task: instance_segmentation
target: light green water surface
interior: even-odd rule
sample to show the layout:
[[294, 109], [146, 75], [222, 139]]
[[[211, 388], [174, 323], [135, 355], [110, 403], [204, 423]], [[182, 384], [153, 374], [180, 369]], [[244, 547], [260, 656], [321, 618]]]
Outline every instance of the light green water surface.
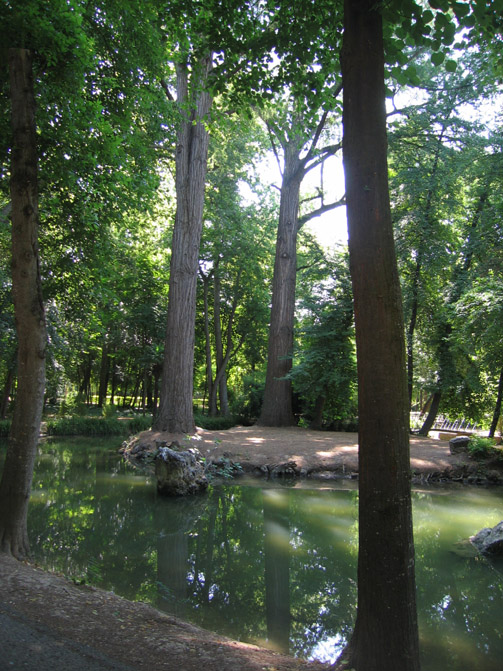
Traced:
[[[357, 490], [348, 481], [330, 487], [312, 484], [272, 487], [263, 481], [247, 485], [212, 486], [206, 495], [180, 501], [158, 498], [153, 481], [134, 472], [122, 460], [113, 441], [79, 440], [43, 443], [36, 466], [29, 518], [29, 532], [34, 558], [44, 567], [114, 592], [129, 599], [147, 601], [159, 608], [236, 639], [268, 645], [308, 659], [334, 660], [349, 636], [355, 619], [357, 540]], [[483, 528], [503, 520], [503, 490], [452, 485], [413, 491], [418, 607], [423, 671], [500, 671], [503, 667], [503, 566], [457, 553], [457, 544]]]

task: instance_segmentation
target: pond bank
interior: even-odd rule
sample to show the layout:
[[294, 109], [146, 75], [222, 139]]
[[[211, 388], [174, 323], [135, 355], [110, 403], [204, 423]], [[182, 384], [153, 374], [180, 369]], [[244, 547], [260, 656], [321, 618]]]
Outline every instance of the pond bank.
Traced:
[[261, 671], [268, 668], [277, 671], [320, 671], [330, 667], [319, 663], [310, 663], [222, 637], [163, 613], [143, 603], [127, 601], [113, 593], [87, 586], [78, 586], [63, 577], [49, 573], [0, 553], [0, 619], [2, 623], [2, 658], [0, 668], [35, 668], [39, 671], [100, 671], [167, 670], [200, 671], [201, 667], [208, 671]]
[[[210, 431], [198, 429], [196, 434], [190, 437], [150, 431], [143, 432], [130, 441], [124, 449], [124, 455], [132, 464], [140, 465], [148, 460], [148, 454], [154, 452], [159, 443], [176, 441], [181, 444], [197, 448], [213, 470], [225, 476], [243, 473], [260, 477], [296, 477], [327, 480], [341, 478], [358, 479], [358, 435], [354, 433], [315, 431], [298, 427], [276, 428], [252, 426], [247, 428], [239, 426], [225, 431]], [[492, 461], [475, 461], [463, 453], [451, 454], [448, 440], [410, 436], [410, 445], [412, 481], [416, 484], [452, 481], [483, 485], [492, 484], [503, 484], [503, 463]]]

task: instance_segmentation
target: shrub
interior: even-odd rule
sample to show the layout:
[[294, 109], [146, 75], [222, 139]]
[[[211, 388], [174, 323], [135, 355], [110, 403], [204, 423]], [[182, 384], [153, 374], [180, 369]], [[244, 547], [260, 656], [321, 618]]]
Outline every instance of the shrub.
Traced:
[[106, 419], [111, 418], [116, 418], [117, 416], [117, 409], [116, 405], [109, 403], [111, 404], [105, 404], [102, 409], [102, 417]]
[[198, 426], [207, 430], [226, 430], [236, 425], [236, 418], [232, 416], [223, 417], [213, 417], [200, 414], [196, 414], [194, 418], [196, 426]]
[[116, 418], [71, 417], [46, 421], [46, 431], [48, 435], [55, 435], [112, 436], [125, 436], [140, 432], [151, 427], [152, 419], [150, 416], [139, 416], [126, 420], [120, 420]]
[[259, 417], [263, 400], [265, 385], [265, 377], [260, 374], [253, 374], [243, 377], [243, 392], [235, 400], [232, 405], [232, 411], [235, 417], [237, 423], [245, 425], [253, 425]]
[[501, 450], [495, 446], [495, 442], [493, 438], [478, 436], [472, 436], [468, 444], [468, 452], [471, 457], [475, 459], [484, 459], [494, 457], [503, 458], [503, 454]]

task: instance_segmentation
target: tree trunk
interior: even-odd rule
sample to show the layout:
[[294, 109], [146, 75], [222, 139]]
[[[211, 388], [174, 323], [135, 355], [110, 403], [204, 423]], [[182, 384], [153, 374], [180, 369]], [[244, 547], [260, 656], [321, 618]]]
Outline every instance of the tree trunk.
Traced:
[[291, 426], [296, 423], [292, 407], [292, 388], [291, 381], [285, 378], [291, 369], [294, 338], [295, 299], [297, 262], [296, 250], [298, 227], [298, 215], [300, 186], [303, 175], [303, 167], [298, 158], [299, 150], [296, 144], [291, 142], [285, 148], [285, 166], [280, 199], [280, 208], [273, 279], [271, 317], [269, 332], [266, 380], [263, 403], [260, 416], [257, 424], [263, 426]]
[[489, 437], [494, 437], [500, 416], [501, 412], [501, 408], [503, 395], [503, 368], [502, 368], [499, 379], [498, 388], [497, 398], [494, 410], [493, 417], [490, 428], [489, 433]]
[[209, 308], [209, 282], [212, 274], [205, 275], [200, 268], [199, 273], [203, 283], [204, 324], [205, 342], [206, 374], [206, 380], [209, 402], [209, 408], [210, 416], [216, 416], [217, 412], [216, 396], [213, 392], [212, 356], [211, 353], [210, 329]]
[[106, 405], [109, 376], [110, 366], [109, 348], [105, 338], [102, 348], [102, 353], [101, 357], [99, 386], [98, 397], [98, 406], [102, 407]]
[[209, 395], [209, 399], [210, 415], [214, 416], [218, 415], [217, 395], [220, 389], [220, 384], [222, 376], [221, 372], [224, 357], [223, 350], [221, 320], [221, 315], [220, 304], [221, 300], [220, 281], [217, 262], [215, 266], [213, 289], [213, 326], [215, 345], [216, 377], [217, 375], [219, 380], [215, 379], [213, 386]]
[[[235, 349], [232, 348], [232, 337], [235, 314], [238, 306], [240, 295], [239, 288], [242, 270], [240, 269], [236, 278], [233, 293], [233, 299], [225, 330], [225, 350], [223, 340], [221, 310], [220, 309], [221, 302], [220, 281], [217, 267], [214, 279], [214, 332], [215, 338], [216, 372], [213, 388], [213, 392], [216, 397], [217, 390], [220, 403], [220, 416], [229, 416], [228, 388], [227, 387], [227, 369], [229, 361], [232, 355], [236, 353], [243, 341], [242, 339]], [[214, 405], [216, 411], [216, 398], [215, 397]], [[210, 402], [210, 409], [214, 406]]]
[[323, 420], [323, 413], [326, 401], [326, 397], [322, 394], [319, 394], [316, 399], [313, 411], [313, 416], [309, 426], [310, 429], [318, 430], [322, 430]]
[[387, 151], [382, 20], [374, 0], [344, 0], [343, 81], [343, 157], [345, 170], [351, 275], [354, 300], [359, 390], [359, 533], [357, 618], [353, 634], [344, 654], [348, 667], [361, 671], [418, 671], [419, 658], [410, 482], [410, 466], [408, 420], [408, 398], [402, 306], [390, 211], [387, 169]]
[[188, 104], [192, 107], [189, 117], [181, 123], [177, 138], [176, 165], [176, 185], [177, 207], [174, 226], [171, 257], [167, 324], [160, 401], [154, 424], [156, 430], [178, 433], [193, 433], [195, 429], [193, 414], [193, 380], [197, 277], [202, 224], [209, 135], [205, 123], [211, 107], [211, 95], [205, 89], [212, 59], [208, 57], [201, 62], [192, 77], [191, 85], [194, 97], [189, 101], [189, 68], [187, 63], [177, 64], [177, 96], [180, 109], [183, 115]]
[[0, 419], [5, 419], [8, 409], [9, 405], [9, 401], [11, 394], [15, 377], [15, 373], [17, 356], [17, 350], [16, 350], [8, 367], [7, 372], [0, 403]]
[[435, 422], [438, 412], [442, 395], [442, 393], [439, 389], [438, 391], [434, 392], [429, 409], [428, 414], [424, 421], [422, 426], [418, 433], [418, 435], [426, 437], [433, 426]]
[[417, 320], [419, 301], [419, 285], [421, 273], [421, 253], [418, 251], [414, 272], [412, 288], [412, 298], [411, 313], [407, 331], [407, 376], [409, 404], [409, 415], [412, 408], [413, 389], [414, 369], [414, 337]]
[[91, 394], [90, 387], [91, 389], [91, 380], [93, 360], [92, 356], [88, 354], [85, 357], [79, 369], [81, 372], [81, 380], [79, 386], [79, 395], [82, 395], [85, 399], [87, 403], [89, 403]]
[[35, 102], [33, 82], [32, 59], [30, 51], [22, 49], [9, 49], [9, 58], [13, 136], [10, 185], [12, 208], [12, 288], [18, 344], [18, 384], [13, 418], [2, 479], [0, 483], [0, 550], [20, 558], [27, 555], [29, 548], [27, 529], [27, 513], [44, 400], [45, 380], [46, 327], [40, 277], [38, 243], [38, 207]]

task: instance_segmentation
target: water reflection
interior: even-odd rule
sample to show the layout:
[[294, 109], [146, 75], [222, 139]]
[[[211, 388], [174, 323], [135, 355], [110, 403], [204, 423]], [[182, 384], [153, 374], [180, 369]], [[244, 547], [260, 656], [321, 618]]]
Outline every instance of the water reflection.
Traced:
[[[350, 635], [355, 616], [357, 491], [347, 490], [312, 490], [243, 486], [212, 487], [207, 495], [188, 500], [166, 500], [156, 497], [154, 484], [130, 471], [108, 443], [89, 446], [81, 441], [47, 443], [37, 463], [29, 522], [31, 543], [37, 561], [44, 566], [109, 589], [131, 599], [141, 599], [211, 629], [242, 640], [269, 644], [303, 657], [332, 660]], [[500, 670], [503, 646], [500, 624], [503, 618], [503, 580], [497, 566], [453, 553], [454, 543], [503, 519], [502, 491], [457, 487], [425, 489], [414, 493], [414, 519], [416, 543], [418, 600], [423, 671], [473, 669], [491, 671]]]

